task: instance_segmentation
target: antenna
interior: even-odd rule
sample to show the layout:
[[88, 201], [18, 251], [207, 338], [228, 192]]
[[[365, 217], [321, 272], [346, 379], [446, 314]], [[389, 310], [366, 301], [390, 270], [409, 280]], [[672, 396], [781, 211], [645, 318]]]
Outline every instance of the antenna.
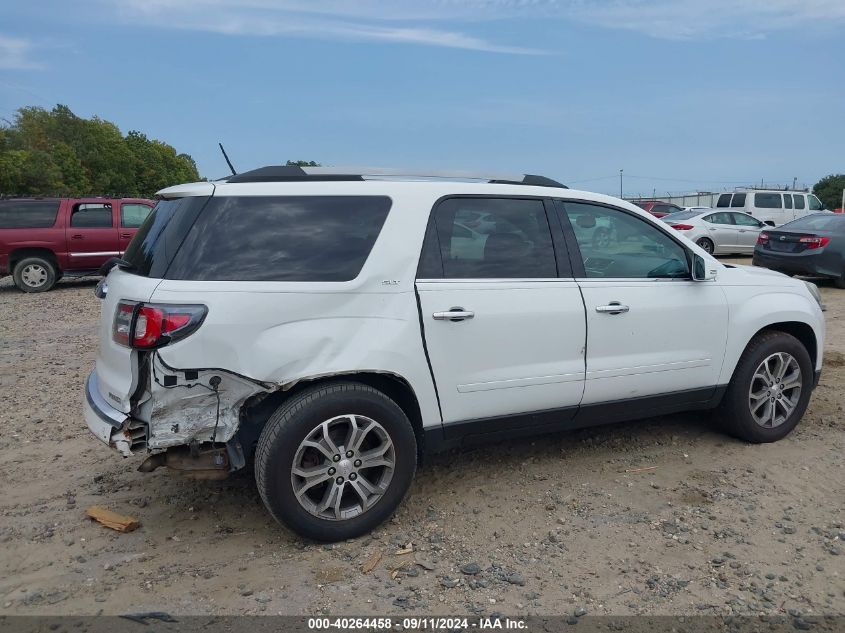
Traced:
[[238, 175], [230, 160], [221, 142], [218, 142], [218, 145], [223, 155], [225, 160], [229, 167], [233, 175]]

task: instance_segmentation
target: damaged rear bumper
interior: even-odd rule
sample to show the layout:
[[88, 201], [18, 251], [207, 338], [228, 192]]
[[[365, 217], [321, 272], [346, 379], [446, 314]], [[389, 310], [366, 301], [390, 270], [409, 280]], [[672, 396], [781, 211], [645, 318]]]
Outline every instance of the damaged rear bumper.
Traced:
[[90, 431], [102, 442], [121, 453], [125, 457], [130, 456], [133, 452], [145, 448], [147, 441], [147, 424], [134, 419], [110, 405], [102, 396], [99, 391], [96, 371], [92, 371], [85, 382], [85, 396], [83, 406], [85, 420]]

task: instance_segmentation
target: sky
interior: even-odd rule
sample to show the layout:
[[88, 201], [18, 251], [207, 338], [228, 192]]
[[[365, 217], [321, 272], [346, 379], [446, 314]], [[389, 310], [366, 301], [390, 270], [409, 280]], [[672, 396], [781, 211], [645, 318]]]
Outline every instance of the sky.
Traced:
[[0, 5], [0, 118], [12, 121], [19, 106], [65, 104], [82, 117], [98, 116], [117, 124], [124, 133], [133, 129], [167, 142], [195, 158], [202, 176], [215, 179], [229, 173], [216, 144], [221, 140], [238, 171], [295, 159], [315, 160], [326, 165], [358, 165], [542, 174], [578, 188], [619, 195], [621, 182], [624, 196], [727, 189], [751, 183], [813, 185], [821, 176], [845, 171], [845, 0], [73, 0], [4, 0]]

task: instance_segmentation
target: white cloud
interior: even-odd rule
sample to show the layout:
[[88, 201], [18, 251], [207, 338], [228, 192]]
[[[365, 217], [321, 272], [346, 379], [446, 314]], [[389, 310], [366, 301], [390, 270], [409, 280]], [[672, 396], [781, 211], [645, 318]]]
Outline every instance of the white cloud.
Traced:
[[30, 58], [30, 54], [33, 48], [32, 44], [28, 39], [7, 36], [0, 34], [0, 69], [13, 70], [38, 69], [42, 66]]
[[506, 45], [473, 34], [472, 28], [483, 22], [529, 19], [555, 20], [561, 23], [578, 22], [603, 28], [636, 31], [652, 37], [670, 39], [695, 39], [763, 37], [774, 31], [818, 25], [833, 27], [845, 25], [845, 0], [100, 0], [133, 21], [154, 25], [239, 35], [291, 36], [416, 44], [510, 54], [538, 54], [531, 42]]

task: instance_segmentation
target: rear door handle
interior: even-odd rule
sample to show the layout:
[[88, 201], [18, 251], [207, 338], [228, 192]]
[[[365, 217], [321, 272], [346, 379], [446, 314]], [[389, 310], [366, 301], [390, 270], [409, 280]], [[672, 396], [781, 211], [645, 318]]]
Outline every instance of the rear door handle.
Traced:
[[611, 302], [610, 304], [596, 307], [596, 312], [601, 313], [614, 315], [619, 314], [626, 313], [630, 310], [629, 306], [620, 304], [619, 302]]
[[119, 236], [122, 238], [131, 238], [132, 236], [132, 234], [127, 233], [123, 233]]
[[72, 239], [76, 240], [83, 239], [84, 236], [80, 234], [75, 234], [71, 236], [71, 240]]
[[455, 307], [447, 311], [442, 311], [433, 313], [432, 316], [435, 320], [446, 320], [455, 322], [474, 318], [474, 312], [465, 310], [461, 307]]

